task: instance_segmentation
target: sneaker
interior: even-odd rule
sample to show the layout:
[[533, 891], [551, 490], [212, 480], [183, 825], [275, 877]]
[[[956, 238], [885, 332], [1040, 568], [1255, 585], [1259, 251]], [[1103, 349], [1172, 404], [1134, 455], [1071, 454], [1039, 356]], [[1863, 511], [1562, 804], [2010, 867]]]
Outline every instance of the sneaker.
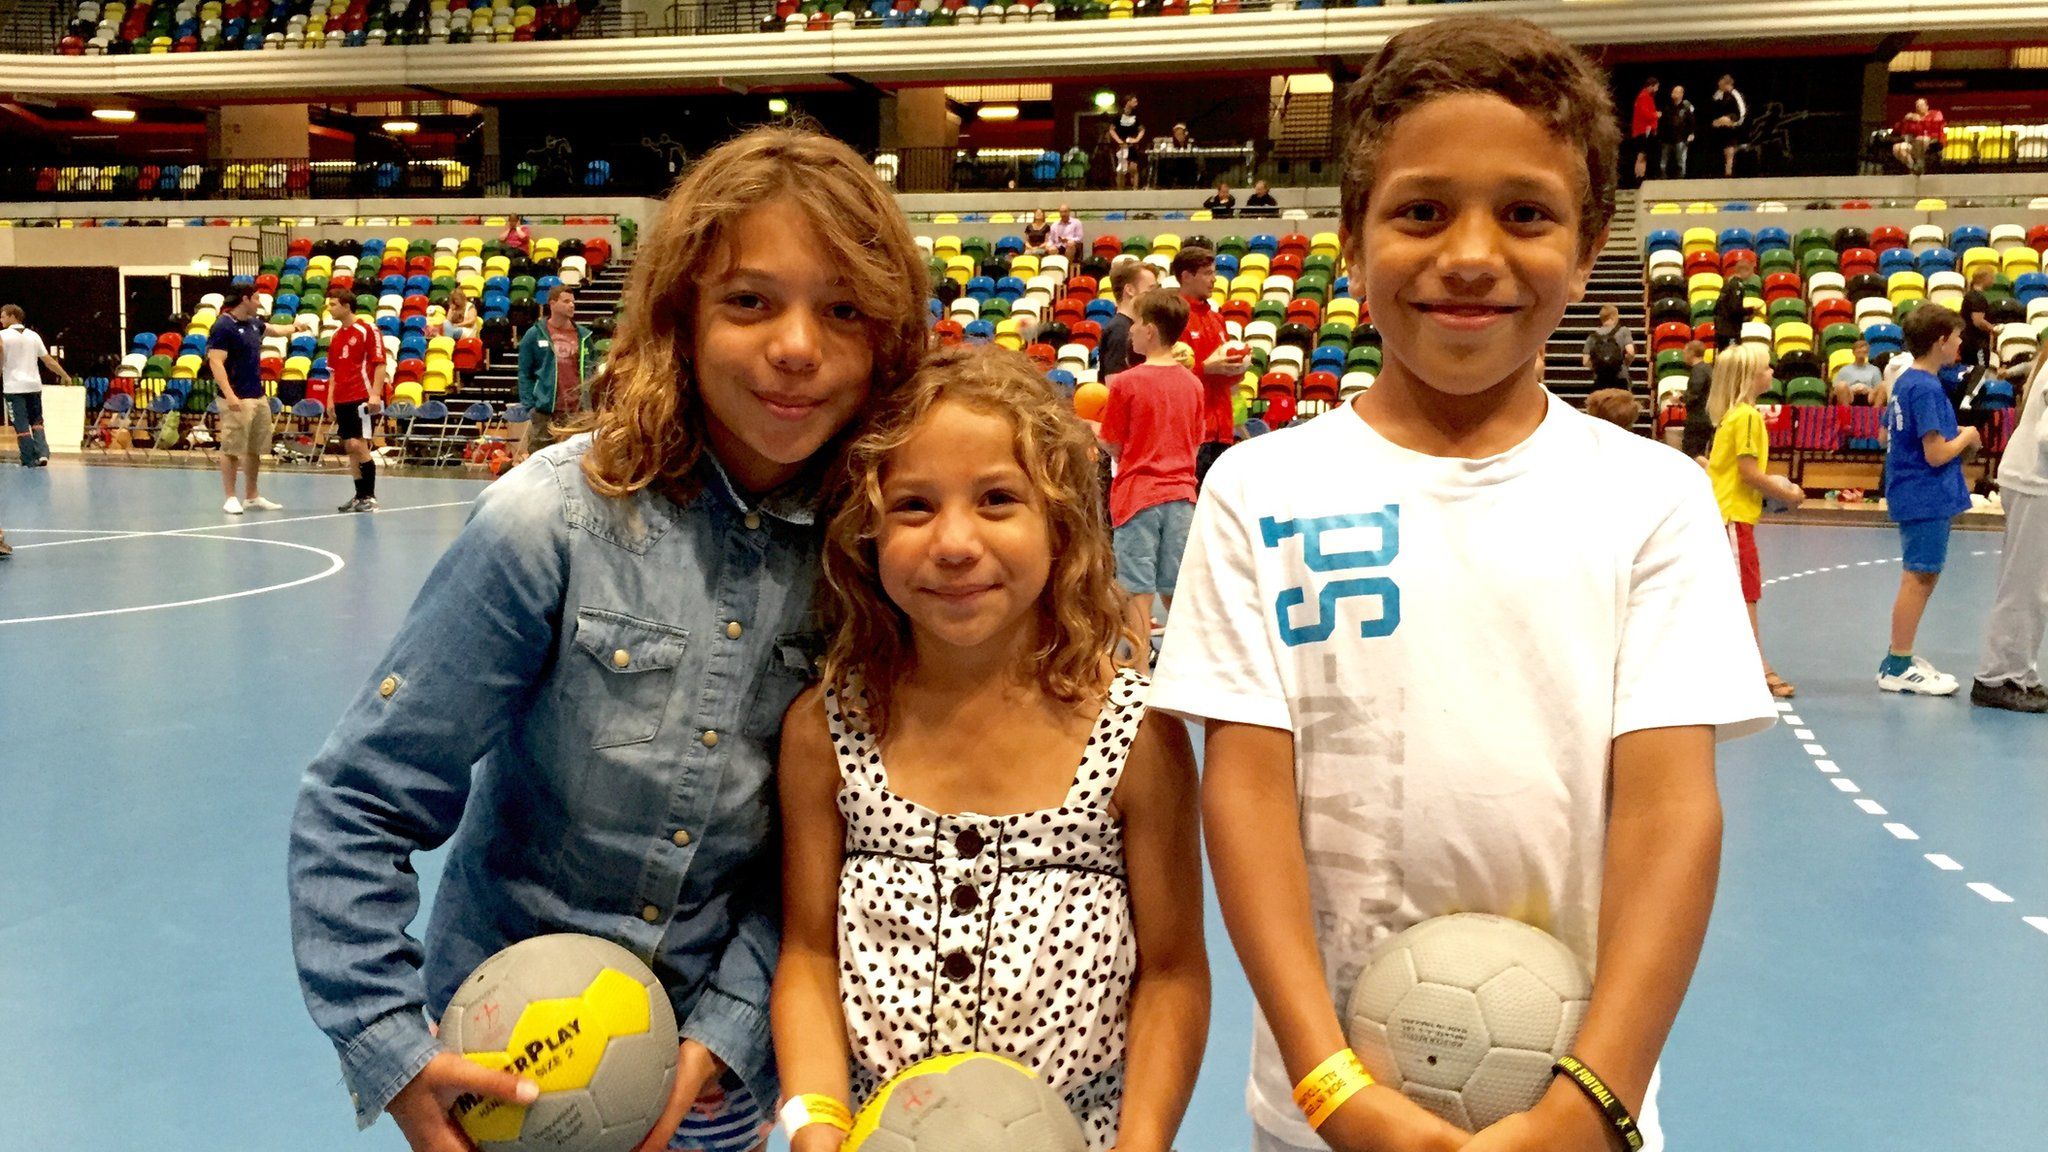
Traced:
[[244, 503], [245, 507], [253, 510], [270, 511], [282, 510], [282, 505], [259, 495], [248, 499]]
[[341, 505], [337, 507], [337, 513], [352, 513], [360, 510], [359, 506], [361, 501], [359, 497], [353, 498]]
[[1959, 683], [1954, 677], [1936, 670], [1921, 657], [1915, 656], [1910, 666], [1903, 672], [1896, 675], [1887, 675], [1880, 671], [1877, 680], [1878, 687], [1884, 691], [1935, 696], [1953, 695], [1959, 689]]
[[1973, 705], [2024, 713], [2048, 713], [2048, 694], [2025, 688], [2014, 681], [2008, 680], [1997, 684], [1973, 681], [1970, 699]]
[[231, 496], [226, 499], [222, 507], [224, 513], [232, 515], [242, 515], [244, 511], [244, 503], [237, 498]]
[[360, 505], [359, 511], [368, 512], [375, 512], [379, 510], [380, 506], [375, 497], [365, 497], [356, 502]]
[[4, 538], [0, 538], [0, 561], [11, 557], [13, 551], [12, 547], [5, 542]]

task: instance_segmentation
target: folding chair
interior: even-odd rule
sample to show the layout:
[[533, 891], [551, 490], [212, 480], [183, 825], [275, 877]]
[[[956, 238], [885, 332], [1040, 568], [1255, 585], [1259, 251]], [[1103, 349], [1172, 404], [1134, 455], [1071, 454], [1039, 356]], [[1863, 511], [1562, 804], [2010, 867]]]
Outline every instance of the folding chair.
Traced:
[[[274, 453], [279, 462], [308, 463], [318, 468], [324, 460], [327, 436], [327, 408], [320, 401], [308, 398], [297, 402], [289, 409], [289, 419], [283, 422], [274, 439]], [[302, 438], [310, 441], [304, 445], [297, 442]]]
[[451, 415], [447, 406], [443, 401], [434, 398], [419, 405], [412, 423], [408, 424], [407, 438], [409, 454], [412, 434], [421, 424], [425, 424], [433, 430], [429, 451], [428, 462], [437, 465], [445, 465], [458, 458], [459, 450], [453, 452], [449, 451], [452, 438], [450, 425]]
[[[111, 392], [103, 404], [93, 426], [92, 434], [87, 437], [86, 444], [106, 453], [130, 433], [133, 420], [134, 398], [131, 392]], [[131, 454], [132, 440], [120, 444], [125, 458]]]
[[487, 464], [485, 452], [493, 441], [501, 439], [502, 428], [495, 408], [487, 401], [475, 401], [465, 411], [462, 418], [467, 422], [468, 442], [462, 454], [465, 463], [481, 467]]
[[147, 408], [148, 416], [144, 429], [149, 435], [151, 443], [145, 454], [145, 460], [151, 452], [160, 451], [169, 452], [168, 439], [175, 440], [177, 433], [180, 398], [167, 388], [159, 392], [149, 403]]
[[418, 415], [419, 405], [411, 400], [394, 400], [386, 406], [384, 414], [396, 431], [395, 443], [389, 443], [379, 452], [380, 463], [409, 463], [412, 427]]

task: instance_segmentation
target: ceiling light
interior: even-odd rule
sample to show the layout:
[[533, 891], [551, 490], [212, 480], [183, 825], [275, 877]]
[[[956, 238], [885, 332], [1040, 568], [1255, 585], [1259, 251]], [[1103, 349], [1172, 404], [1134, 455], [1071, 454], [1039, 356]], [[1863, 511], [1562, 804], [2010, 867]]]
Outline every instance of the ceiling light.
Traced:
[[420, 127], [418, 122], [410, 120], [388, 120], [383, 122], [381, 126], [384, 131], [396, 135], [417, 133]]
[[780, 116], [786, 115], [789, 111], [789, 104], [787, 100], [782, 98], [771, 98], [767, 103], [768, 110], [771, 115]]
[[978, 119], [989, 121], [1009, 121], [1018, 119], [1021, 110], [1015, 105], [985, 105], [978, 108], [976, 114]]
[[1107, 90], [1095, 92], [1093, 99], [1093, 105], [1097, 110], [1108, 111], [1116, 106], [1116, 98], [1114, 92]]
[[116, 123], [128, 123], [137, 120], [136, 110], [123, 108], [96, 108], [91, 111], [92, 117], [102, 121]]

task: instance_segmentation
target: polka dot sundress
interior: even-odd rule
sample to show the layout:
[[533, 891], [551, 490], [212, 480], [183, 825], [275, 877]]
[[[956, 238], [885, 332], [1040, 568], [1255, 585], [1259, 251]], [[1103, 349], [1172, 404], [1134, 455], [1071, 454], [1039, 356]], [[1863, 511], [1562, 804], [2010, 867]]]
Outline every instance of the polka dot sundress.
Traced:
[[1113, 684], [1065, 800], [1055, 809], [998, 817], [937, 812], [890, 792], [880, 752], [858, 717], [844, 714], [838, 692], [828, 688], [825, 703], [841, 776], [838, 803], [846, 828], [838, 907], [840, 986], [853, 1060], [853, 1094], [863, 1102], [891, 1077], [924, 1058], [972, 1050], [1001, 1054], [1032, 1068], [1066, 1098], [1096, 1152], [1114, 1145], [1124, 1076], [1126, 1014], [1136, 962], [1120, 827], [1108, 808], [1144, 712], [1145, 678], [1124, 669]]

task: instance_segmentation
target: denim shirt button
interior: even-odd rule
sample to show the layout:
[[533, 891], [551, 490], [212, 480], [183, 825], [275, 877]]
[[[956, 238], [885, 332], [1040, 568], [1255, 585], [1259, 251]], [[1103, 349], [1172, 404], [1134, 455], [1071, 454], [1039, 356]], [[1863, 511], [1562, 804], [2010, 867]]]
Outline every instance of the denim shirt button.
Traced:
[[716, 747], [719, 741], [718, 732], [706, 730], [701, 737], [702, 744], [707, 748]]
[[743, 635], [743, 627], [739, 621], [733, 621], [728, 623], [726, 629], [726, 633], [729, 639], [737, 640]]
[[659, 908], [652, 904], [647, 904], [640, 910], [640, 918], [649, 923], [654, 923], [658, 921], [661, 914]]
[[691, 834], [686, 830], [677, 830], [672, 837], [672, 842], [678, 847], [687, 847], [691, 841]]
[[757, 513], [746, 513], [743, 519], [744, 526], [749, 530], [758, 530], [761, 526], [761, 518]]
[[627, 667], [630, 663], [631, 659], [630, 653], [624, 649], [617, 649], [612, 656], [612, 661], [615, 667], [623, 669]]
[[386, 676], [381, 682], [378, 689], [380, 696], [387, 699], [394, 695], [398, 686], [398, 682], [396, 676]]

